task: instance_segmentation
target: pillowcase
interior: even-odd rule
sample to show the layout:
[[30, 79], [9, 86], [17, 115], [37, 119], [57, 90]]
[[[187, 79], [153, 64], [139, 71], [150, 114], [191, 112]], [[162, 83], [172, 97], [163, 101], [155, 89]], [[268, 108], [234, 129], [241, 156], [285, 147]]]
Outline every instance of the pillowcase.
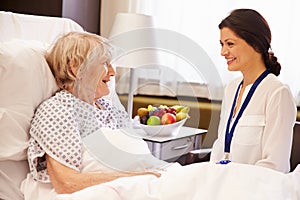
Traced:
[[108, 128], [102, 128], [87, 136], [82, 139], [84, 146], [90, 154], [97, 161], [101, 164], [107, 166], [111, 169], [115, 169], [123, 171], [136, 171], [163, 169], [171, 164], [157, 158], [152, 155], [147, 143], [141, 137], [136, 131], [130, 128], [112, 130]]
[[55, 80], [44, 57], [47, 46], [37, 41], [11, 40], [13, 41], [4, 42], [0, 43], [0, 111], [0, 160], [22, 160], [27, 158], [27, 152], [30, 124], [36, 108], [37, 108], [40, 103], [54, 94], [54, 92], [58, 90]]

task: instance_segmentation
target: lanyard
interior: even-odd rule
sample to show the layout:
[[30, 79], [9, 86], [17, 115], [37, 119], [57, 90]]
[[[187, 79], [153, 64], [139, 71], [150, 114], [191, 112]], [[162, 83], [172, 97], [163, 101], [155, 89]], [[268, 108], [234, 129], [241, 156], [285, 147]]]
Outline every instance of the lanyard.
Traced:
[[238, 122], [244, 111], [255, 91], [257, 87], [260, 83], [270, 72], [270, 70], [268, 69], [261, 74], [251, 87], [249, 92], [246, 97], [239, 111], [231, 128], [230, 130], [230, 124], [233, 114], [237, 99], [240, 87], [242, 86], [243, 82], [243, 81], [240, 83], [237, 89], [232, 106], [231, 110], [230, 115], [227, 122], [225, 140], [225, 147], [224, 149], [225, 153], [230, 153], [230, 147], [234, 131]]

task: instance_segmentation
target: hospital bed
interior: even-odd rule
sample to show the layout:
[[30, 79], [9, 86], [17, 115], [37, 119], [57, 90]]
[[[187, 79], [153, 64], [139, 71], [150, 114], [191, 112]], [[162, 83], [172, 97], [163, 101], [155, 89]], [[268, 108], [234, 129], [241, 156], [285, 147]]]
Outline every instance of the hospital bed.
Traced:
[[[28, 133], [32, 117], [36, 108], [41, 102], [49, 97], [58, 89], [51, 73], [43, 57], [43, 53], [59, 35], [72, 31], [84, 31], [82, 27], [70, 19], [61, 18], [26, 15], [0, 11], [0, 28], [1, 32], [0, 39], [0, 113], [0, 199], [11, 199], [15, 200], [24, 199], [19, 187], [21, 182], [29, 171], [26, 156]], [[234, 199], [243, 196], [247, 199], [275, 199], [272, 197], [279, 197], [276, 199], [300, 199], [300, 166], [291, 174], [285, 175], [266, 168], [236, 164], [225, 166], [216, 165], [212, 163], [204, 162], [171, 169], [158, 180], [152, 176], [124, 178], [91, 187], [70, 195], [59, 195], [56, 199], [92, 199], [96, 198], [111, 199], [115, 198], [130, 199], [176, 199], [216, 199]], [[258, 194], [250, 196], [253, 192]], [[223, 196], [228, 194], [231, 196]]]
[[0, 40], [1, 44], [0, 51], [0, 113], [0, 133], [1, 137], [0, 144], [0, 199], [11, 199], [15, 200], [22, 199], [22, 195], [18, 188], [21, 182], [25, 177], [29, 170], [26, 158], [26, 152], [29, 126], [35, 109], [42, 101], [49, 97], [58, 89], [54, 79], [43, 57], [43, 53], [50, 44], [60, 35], [72, 31], [84, 31], [80, 25], [69, 19], [52, 17], [38, 16], [20, 14], [9, 12], [0, 11], [0, 31], [1, 29]]

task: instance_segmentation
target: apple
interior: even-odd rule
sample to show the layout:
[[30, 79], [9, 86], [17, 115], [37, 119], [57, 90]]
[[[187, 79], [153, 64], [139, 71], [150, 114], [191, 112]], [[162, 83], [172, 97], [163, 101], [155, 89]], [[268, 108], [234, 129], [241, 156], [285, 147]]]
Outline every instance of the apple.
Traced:
[[151, 116], [150, 116], [147, 121], [147, 125], [160, 125], [160, 121], [161, 121], [159, 117], [157, 116], [153, 116], [155, 115]]
[[165, 113], [162, 117], [161, 119], [161, 123], [164, 125], [167, 124], [171, 124], [176, 122], [176, 116], [173, 114], [169, 113]]

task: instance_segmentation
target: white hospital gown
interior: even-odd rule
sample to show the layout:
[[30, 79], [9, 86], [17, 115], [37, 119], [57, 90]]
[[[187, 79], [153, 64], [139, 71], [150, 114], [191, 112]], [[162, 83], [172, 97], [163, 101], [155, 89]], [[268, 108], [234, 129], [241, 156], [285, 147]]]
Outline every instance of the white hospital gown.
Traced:
[[83, 147], [81, 139], [102, 127], [113, 129], [125, 128], [129, 120], [127, 113], [112, 106], [109, 101], [99, 98], [98, 103], [102, 106], [102, 110], [94, 107], [82, 101], [66, 91], [62, 90], [52, 97], [40, 105], [35, 114], [30, 131], [31, 137], [29, 141], [28, 154], [28, 158], [30, 169], [27, 179], [23, 182], [21, 188], [24, 193], [25, 198], [32, 199], [32, 194], [37, 200], [39, 195], [42, 195], [43, 199], [47, 199], [46, 194], [50, 195], [48, 199], [51, 199], [51, 194], [54, 195], [55, 193], [50, 182], [46, 167], [45, 155], [46, 153], [59, 162], [71, 168], [81, 172], [85, 171], [87, 166], [91, 170], [110, 170], [97, 162], [91, 165], [91, 158]]

